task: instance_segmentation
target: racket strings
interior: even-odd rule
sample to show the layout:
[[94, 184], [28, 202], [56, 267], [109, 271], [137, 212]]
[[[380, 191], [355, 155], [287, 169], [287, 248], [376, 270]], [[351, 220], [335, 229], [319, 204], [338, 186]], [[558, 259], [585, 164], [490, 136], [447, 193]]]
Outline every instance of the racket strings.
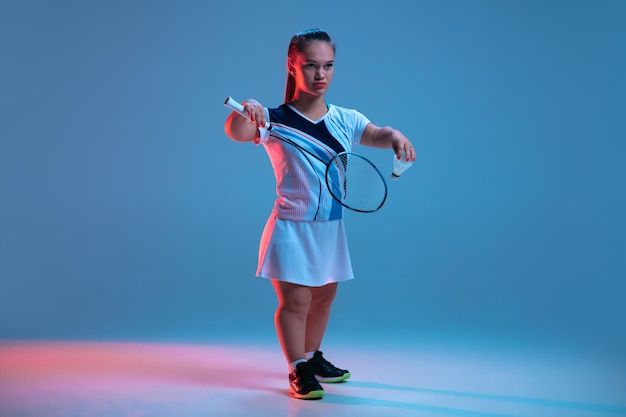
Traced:
[[327, 173], [327, 182], [329, 190], [335, 198], [342, 202], [343, 205], [356, 211], [369, 212], [378, 210], [383, 204], [387, 195], [387, 186], [382, 176], [376, 167], [366, 159], [356, 154], [348, 153], [340, 153], [329, 163]]

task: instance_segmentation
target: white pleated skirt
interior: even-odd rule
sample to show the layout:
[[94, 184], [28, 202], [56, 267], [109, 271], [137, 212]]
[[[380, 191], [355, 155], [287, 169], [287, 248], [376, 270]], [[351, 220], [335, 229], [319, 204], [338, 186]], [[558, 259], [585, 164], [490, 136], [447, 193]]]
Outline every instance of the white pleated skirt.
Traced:
[[318, 287], [331, 283], [349, 280], [354, 277], [347, 242], [344, 226], [342, 219], [337, 220], [316, 222], [310, 221], [294, 221], [279, 219], [272, 213], [265, 226], [261, 239], [259, 251], [258, 265], [256, 275], [263, 278], [273, 279], [313, 287]]

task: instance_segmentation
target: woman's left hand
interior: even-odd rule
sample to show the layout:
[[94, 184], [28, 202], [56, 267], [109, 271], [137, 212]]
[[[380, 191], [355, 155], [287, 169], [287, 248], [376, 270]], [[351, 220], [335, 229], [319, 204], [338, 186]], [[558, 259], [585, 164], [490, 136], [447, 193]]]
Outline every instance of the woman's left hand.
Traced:
[[399, 161], [404, 155], [405, 161], [416, 161], [416, 155], [415, 150], [410, 140], [403, 135], [400, 131], [394, 129], [392, 136], [392, 147], [396, 156]]

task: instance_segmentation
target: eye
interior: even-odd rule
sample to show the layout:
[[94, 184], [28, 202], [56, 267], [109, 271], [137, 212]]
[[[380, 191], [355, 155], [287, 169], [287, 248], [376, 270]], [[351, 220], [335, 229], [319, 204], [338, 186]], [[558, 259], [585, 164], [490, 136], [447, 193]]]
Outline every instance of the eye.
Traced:
[[335, 65], [332, 63], [327, 63], [326, 65], [325, 63], [325, 68], [328, 69], [332, 68]]

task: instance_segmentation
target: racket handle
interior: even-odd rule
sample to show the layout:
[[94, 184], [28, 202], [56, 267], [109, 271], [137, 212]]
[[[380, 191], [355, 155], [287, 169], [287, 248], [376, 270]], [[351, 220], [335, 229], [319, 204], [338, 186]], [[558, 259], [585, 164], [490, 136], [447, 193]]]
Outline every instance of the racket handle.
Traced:
[[[225, 101], [224, 106], [228, 107], [229, 108], [243, 116], [243, 117], [248, 118], [250, 117], [249, 114], [244, 111], [244, 107], [238, 102], [231, 97], [229, 96]], [[265, 126], [266, 130], [270, 128], [270, 123], [266, 122]]]

